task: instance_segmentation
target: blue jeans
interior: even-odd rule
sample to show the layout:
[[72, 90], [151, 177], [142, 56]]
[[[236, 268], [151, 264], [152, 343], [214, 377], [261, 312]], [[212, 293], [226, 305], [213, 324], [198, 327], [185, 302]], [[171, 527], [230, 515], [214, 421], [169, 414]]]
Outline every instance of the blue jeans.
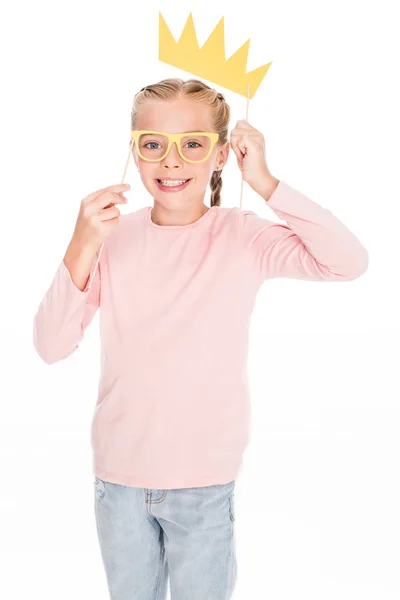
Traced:
[[167, 582], [169, 577], [171, 600], [228, 600], [232, 597], [237, 575], [234, 522], [234, 493], [235, 481], [203, 487], [172, 489], [151, 489], [127, 486], [104, 481], [95, 476], [95, 512], [99, 542], [111, 600], [165, 600], [167, 596]]

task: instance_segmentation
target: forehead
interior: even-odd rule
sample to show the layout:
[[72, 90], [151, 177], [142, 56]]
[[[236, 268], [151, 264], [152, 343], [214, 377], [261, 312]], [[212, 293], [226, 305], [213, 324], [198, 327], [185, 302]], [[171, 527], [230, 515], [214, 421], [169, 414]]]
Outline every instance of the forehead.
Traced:
[[214, 127], [212, 121], [211, 107], [192, 100], [181, 98], [173, 100], [147, 100], [138, 107], [138, 128], [173, 133], [177, 133], [189, 131], [214, 131]]

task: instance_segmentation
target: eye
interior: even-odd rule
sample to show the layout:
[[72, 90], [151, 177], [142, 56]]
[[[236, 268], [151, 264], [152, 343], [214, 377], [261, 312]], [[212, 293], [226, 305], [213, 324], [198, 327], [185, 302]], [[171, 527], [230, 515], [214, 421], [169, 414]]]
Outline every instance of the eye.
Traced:
[[144, 146], [146, 148], [151, 149], [153, 148], [149, 148], [149, 144], [158, 144], [158, 142], [147, 142], [149, 143], [145, 143]]
[[191, 146], [191, 148], [196, 147], [198, 147], [202, 145], [195, 141], [191, 141], [189, 142], [185, 145], [190, 144], [197, 144], [197, 146]]

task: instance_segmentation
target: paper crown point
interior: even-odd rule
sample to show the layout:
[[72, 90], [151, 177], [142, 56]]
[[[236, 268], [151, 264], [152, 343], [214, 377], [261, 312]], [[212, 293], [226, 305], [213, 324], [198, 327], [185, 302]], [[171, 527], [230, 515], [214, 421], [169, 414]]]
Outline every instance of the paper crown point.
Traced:
[[250, 83], [250, 92], [249, 97], [252, 98], [257, 90], [272, 62], [259, 67], [248, 73], [246, 71], [250, 41], [248, 40], [227, 60], [225, 56], [224, 21], [224, 17], [222, 17], [204, 44], [199, 49], [192, 13], [190, 13], [178, 42], [177, 43], [160, 11], [159, 13], [159, 60], [226, 88], [248, 98], [248, 86]]

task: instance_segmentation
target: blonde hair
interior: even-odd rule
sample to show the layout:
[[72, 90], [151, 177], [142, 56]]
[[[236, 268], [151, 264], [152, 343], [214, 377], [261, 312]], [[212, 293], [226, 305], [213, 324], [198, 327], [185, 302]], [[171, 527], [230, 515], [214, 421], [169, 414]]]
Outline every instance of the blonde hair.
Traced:
[[[230, 108], [223, 95], [200, 80], [194, 79], [184, 80], [177, 78], [169, 78], [144, 87], [135, 95], [131, 115], [131, 129], [136, 130], [139, 111], [139, 107], [146, 99], [167, 100], [171, 100], [181, 96], [202, 103], [211, 107], [212, 116], [214, 127], [219, 136], [217, 144], [221, 146], [225, 144], [228, 140], [228, 127], [230, 119]], [[220, 206], [220, 200], [222, 185], [222, 170], [215, 170], [210, 180], [211, 196], [210, 206]]]

